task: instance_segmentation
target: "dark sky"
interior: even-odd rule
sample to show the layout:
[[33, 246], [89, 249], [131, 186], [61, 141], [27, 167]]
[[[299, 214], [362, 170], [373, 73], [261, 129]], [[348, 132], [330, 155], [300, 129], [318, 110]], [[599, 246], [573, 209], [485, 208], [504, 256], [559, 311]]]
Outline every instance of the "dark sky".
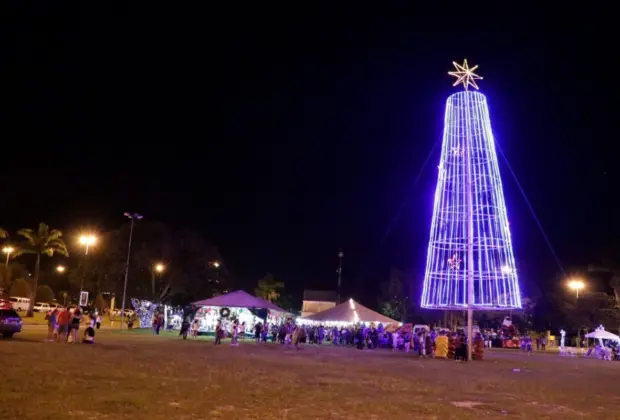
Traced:
[[[612, 74], [617, 53], [604, 11], [559, 11], [498, 9], [435, 11], [357, 6], [296, 9], [268, 8], [263, 2], [256, 8], [184, 8], [175, 4], [79, 9], [39, 2], [36, 7], [21, 5], [3, 14], [8, 18], [0, 42], [0, 126], [3, 140], [1, 182], [4, 193], [1, 224], [10, 230], [44, 221], [60, 229], [87, 222], [111, 229], [122, 223], [124, 211], [137, 211], [154, 220], [197, 229], [218, 246], [242, 287], [252, 285], [266, 270], [276, 273], [295, 294], [306, 288], [331, 288], [335, 283], [339, 247], [345, 252], [344, 289], [364, 302], [375, 304], [378, 283], [386, 279], [391, 266], [423, 272], [439, 149], [435, 148], [426, 167], [422, 165], [441, 138], [445, 100], [452, 91], [451, 61], [466, 59], [480, 65], [481, 91], [487, 95], [496, 140], [506, 154], [557, 253], [566, 268], [588, 262], [617, 237], [618, 145], [617, 114], [611, 96], [619, 90]], [[504, 161], [500, 160], [519, 268], [529, 281], [545, 285], [558, 268]]]

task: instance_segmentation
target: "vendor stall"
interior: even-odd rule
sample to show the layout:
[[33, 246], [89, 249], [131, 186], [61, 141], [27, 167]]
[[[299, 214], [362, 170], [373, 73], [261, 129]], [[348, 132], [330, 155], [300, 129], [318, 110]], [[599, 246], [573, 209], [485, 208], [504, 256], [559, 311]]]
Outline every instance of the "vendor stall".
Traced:
[[194, 319], [199, 322], [199, 333], [209, 333], [214, 332], [218, 321], [221, 320], [225, 329], [228, 331], [230, 326], [236, 319], [239, 324], [244, 326], [245, 331], [253, 333], [254, 327], [259, 322], [263, 324], [266, 322], [271, 326], [280, 324], [285, 321], [289, 315], [286, 311], [269, 301], [251, 295], [243, 291], [237, 291], [192, 303], [197, 309]]
[[370, 324], [383, 324], [384, 327], [392, 324], [400, 326], [401, 323], [374, 311], [356, 302], [352, 298], [343, 303], [334, 307], [321, 312], [297, 319], [297, 323], [302, 324], [319, 324], [327, 326], [343, 325], [342, 326], [361, 323]]

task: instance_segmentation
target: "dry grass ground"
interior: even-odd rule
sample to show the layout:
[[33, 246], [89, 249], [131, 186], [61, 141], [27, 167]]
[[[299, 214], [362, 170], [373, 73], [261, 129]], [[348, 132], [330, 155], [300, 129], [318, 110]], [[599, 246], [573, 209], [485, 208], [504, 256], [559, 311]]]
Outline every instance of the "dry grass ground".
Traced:
[[469, 363], [415, 358], [410, 355], [385, 351], [359, 351], [347, 348], [305, 346], [303, 350], [284, 349], [277, 345], [259, 345], [244, 343], [239, 347], [218, 346], [204, 340], [182, 341], [175, 335], [153, 336], [149, 334], [100, 330], [97, 345], [44, 343], [44, 328], [30, 328], [12, 340], [0, 340], [0, 419], [93, 419], [149, 419], [228, 419], [300, 420], [311, 419], [465, 419], [496, 418], [620, 419], [620, 363], [566, 358], [556, 355], [538, 354], [528, 357], [516, 352], [497, 350], [489, 353], [486, 361]]

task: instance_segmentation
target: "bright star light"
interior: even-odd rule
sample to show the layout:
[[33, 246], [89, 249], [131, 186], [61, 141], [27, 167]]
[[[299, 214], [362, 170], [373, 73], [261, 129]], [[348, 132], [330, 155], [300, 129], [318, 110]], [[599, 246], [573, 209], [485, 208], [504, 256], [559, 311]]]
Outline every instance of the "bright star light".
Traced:
[[477, 91], [479, 88], [474, 80], [482, 80], [482, 77], [473, 72], [478, 68], [478, 64], [470, 69], [465, 58], [463, 65], [453, 62], [453, 66], [457, 69], [454, 71], [448, 72], [448, 74], [457, 78], [453, 86], [456, 86], [460, 84], [463, 84], [465, 90], [468, 90], [469, 85], [473, 86]]

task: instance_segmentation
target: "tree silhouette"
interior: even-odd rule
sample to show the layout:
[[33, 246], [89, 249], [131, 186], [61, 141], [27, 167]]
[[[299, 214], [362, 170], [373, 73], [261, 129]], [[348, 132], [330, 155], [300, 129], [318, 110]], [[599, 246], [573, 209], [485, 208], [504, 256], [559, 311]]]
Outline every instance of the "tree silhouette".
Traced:
[[24, 243], [20, 246], [16, 252], [16, 256], [26, 254], [32, 254], [36, 255], [36, 259], [31, 294], [30, 304], [26, 316], [32, 317], [36, 296], [40, 271], [40, 263], [42, 254], [50, 257], [57, 253], [68, 257], [69, 255], [66, 245], [62, 239], [62, 231], [54, 229], [50, 230], [49, 226], [43, 223], [40, 223], [37, 230], [29, 229], [22, 229], [18, 231], [18, 234], [25, 238]]

